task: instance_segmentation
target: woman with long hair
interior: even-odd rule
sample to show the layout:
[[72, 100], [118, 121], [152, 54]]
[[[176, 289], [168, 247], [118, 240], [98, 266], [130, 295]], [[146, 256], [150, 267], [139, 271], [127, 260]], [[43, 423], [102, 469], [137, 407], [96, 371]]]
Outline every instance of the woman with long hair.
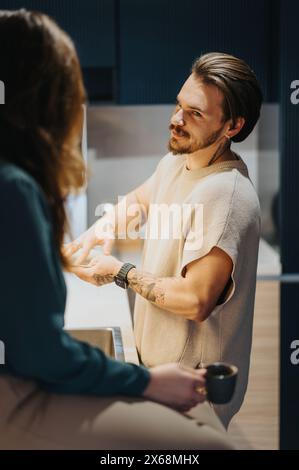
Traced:
[[5, 85], [5, 104], [0, 106], [0, 219], [1, 223], [0, 320], [0, 338], [5, 347], [5, 364], [0, 366], [0, 449], [61, 449], [65, 448], [98, 449], [176, 449], [231, 448], [228, 440], [216, 419], [204, 428], [196, 425], [207, 422], [205, 405], [186, 418], [185, 413], [204, 400], [204, 372], [181, 367], [177, 364], [164, 365], [149, 369], [129, 363], [122, 363], [106, 357], [101, 350], [74, 339], [63, 329], [66, 291], [62, 268], [69, 268], [62, 249], [63, 238], [67, 228], [65, 198], [69, 193], [78, 191], [86, 182], [86, 170], [80, 152], [82, 121], [82, 105], [85, 100], [85, 93], [77, 54], [70, 38], [48, 17], [40, 13], [21, 10], [0, 12], [0, 78]]

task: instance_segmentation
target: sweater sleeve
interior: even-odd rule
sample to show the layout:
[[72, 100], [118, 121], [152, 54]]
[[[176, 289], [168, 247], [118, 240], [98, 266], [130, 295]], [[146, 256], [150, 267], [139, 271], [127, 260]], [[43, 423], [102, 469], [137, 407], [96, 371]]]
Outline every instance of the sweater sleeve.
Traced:
[[65, 286], [58, 257], [53, 244], [52, 228], [47, 204], [43, 195], [36, 184], [28, 180], [17, 179], [1, 185], [1, 269], [0, 277], [1, 287], [1, 301], [0, 336], [5, 345], [6, 357], [5, 371], [25, 378], [36, 380], [46, 390], [57, 393], [80, 394], [107, 396], [117, 395], [140, 396], [150, 380], [150, 372], [144, 367], [129, 363], [122, 363], [109, 358], [99, 349], [74, 339], [64, 330]]

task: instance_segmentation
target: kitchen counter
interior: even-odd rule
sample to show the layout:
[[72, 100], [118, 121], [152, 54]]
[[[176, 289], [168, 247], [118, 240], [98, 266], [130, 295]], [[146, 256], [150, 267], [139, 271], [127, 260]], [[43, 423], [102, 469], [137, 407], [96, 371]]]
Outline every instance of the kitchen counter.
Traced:
[[128, 299], [126, 291], [118, 287], [114, 284], [109, 284], [101, 287], [97, 287], [83, 281], [74, 275], [69, 273], [64, 273], [68, 291], [65, 318], [65, 324], [68, 329], [106, 327], [116, 326], [120, 327], [123, 341], [125, 361], [139, 364], [135, 343], [129, 306]]

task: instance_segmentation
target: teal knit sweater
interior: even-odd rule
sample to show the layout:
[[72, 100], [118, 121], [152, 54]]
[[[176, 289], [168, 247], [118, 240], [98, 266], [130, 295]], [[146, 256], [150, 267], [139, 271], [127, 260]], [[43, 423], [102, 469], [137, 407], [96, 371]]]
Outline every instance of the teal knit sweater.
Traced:
[[106, 396], [120, 395], [133, 396], [140, 396], [151, 378], [149, 372], [145, 367], [129, 363], [122, 363], [109, 358], [99, 349], [73, 339], [63, 329], [66, 298], [66, 288], [58, 256], [53, 241], [53, 233], [50, 212], [45, 196], [39, 186], [31, 176], [16, 166], [0, 161], [0, 258], [1, 262], [0, 277], [0, 340], [5, 344], [5, 365], [0, 365], [0, 374], [11, 374], [22, 378], [34, 380], [43, 388], [54, 393]]

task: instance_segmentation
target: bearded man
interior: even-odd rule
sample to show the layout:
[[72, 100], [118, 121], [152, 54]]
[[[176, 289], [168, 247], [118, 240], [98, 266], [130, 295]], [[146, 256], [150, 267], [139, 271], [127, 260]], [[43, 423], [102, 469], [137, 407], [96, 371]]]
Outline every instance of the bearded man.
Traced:
[[[128, 286], [137, 293], [134, 316], [134, 329], [139, 357], [142, 364], [148, 367], [176, 361], [183, 366], [197, 368], [218, 360], [238, 365], [239, 373], [235, 395], [229, 404], [213, 407], [226, 427], [241, 405], [247, 388], [251, 344], [260, 226], [260, 211], [259, 202], [245, 163], [240, 156], [231, 150], [231, 142], [241, 142], [251, 133], [259, 117], [262, 100], [262, 94], [254, 73], [243, 60], [224, 53], [209, 53], [198, 58], [193, 65], [191, 73], [179, 92], [176, 105], [170, 124], [169, 152], [159, 163], [154, 173], [147, 181], [127, 195], [125, 204], [121, 203], [88, 230], [69, 248], [70, 252], [82, 247], [81, 262], [95, 244], [104, 244], [104, 254], [87, 267], [76, 266], [73, 271], [83, 279], [98, 285], [114, 281], [123, 287]], [[130, 204], [141, 206], [147, 222], [147, 235], [144, 246], [141, 270], [128, 263], [124, 264], [109, 254], [114, 240], [101, 234], [100, 225], [114, 218], [114, 232], [121, 225], [128, 226], [132, 219], [126, 210]], [[189, 209], [189, 217], [176, 217], [169, 224], [169, 216], [162, 216], [162, 226], [157, 228], [157, 207]], [[171, 225], [176, 228], [174, 237], [169, 229]]]

